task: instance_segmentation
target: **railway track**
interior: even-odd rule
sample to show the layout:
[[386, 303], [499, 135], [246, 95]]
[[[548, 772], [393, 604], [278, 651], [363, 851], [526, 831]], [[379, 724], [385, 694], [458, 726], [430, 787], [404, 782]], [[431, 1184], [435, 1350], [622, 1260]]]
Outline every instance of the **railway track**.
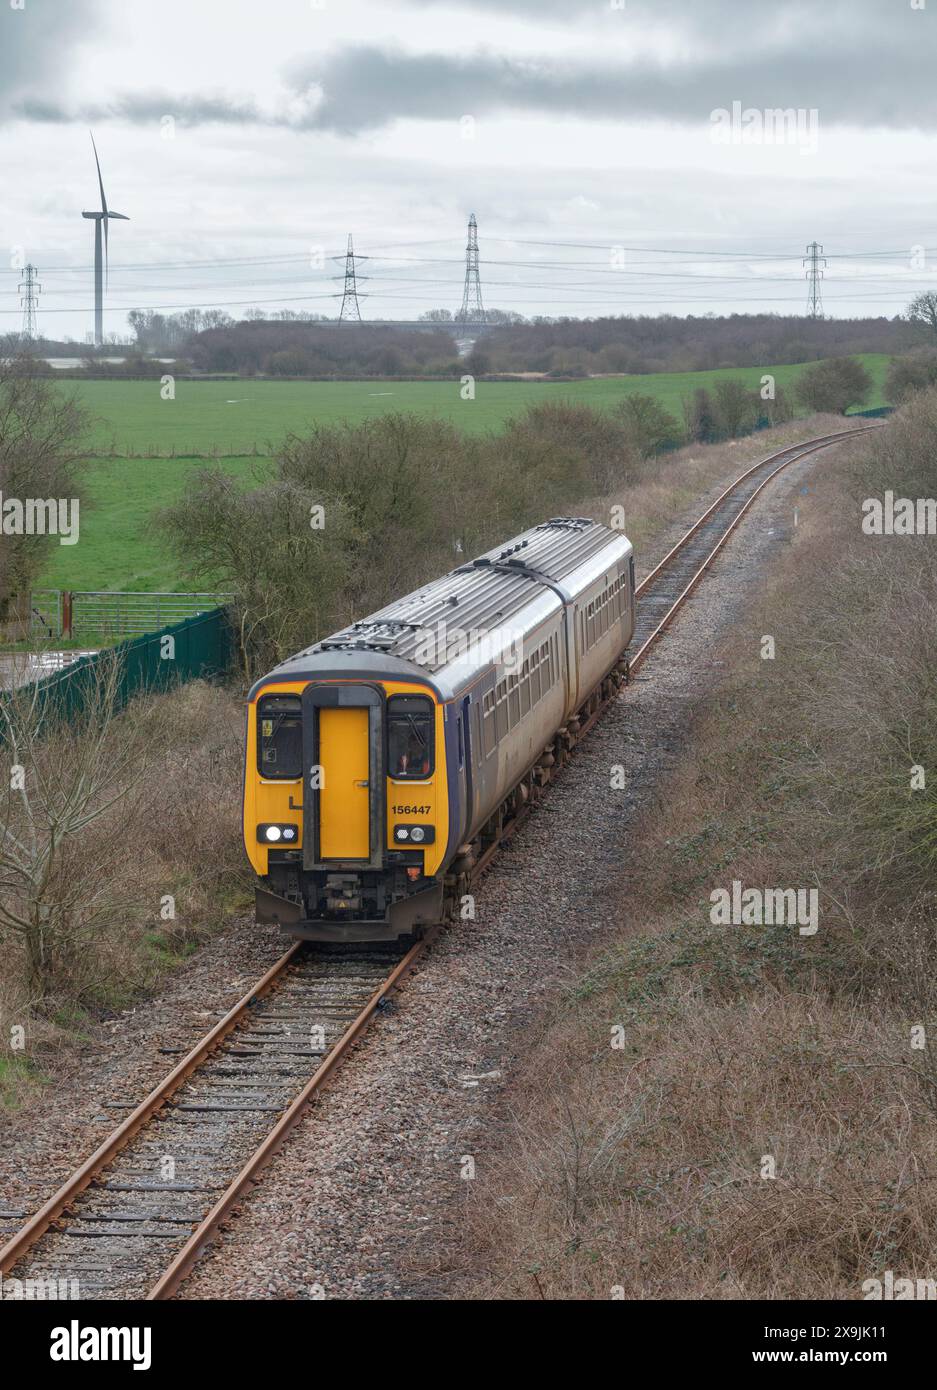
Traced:
[[[407, 949], [318, 948], [295, 944], [124, 1119], [100, 1146], [0, 1250], [0, 1268], [6, 1280], [77, 1280], [79, 1297], [165, 1299], [175, 1292], [228, 1214], [257, 1180], [258, 1174], [432, 939], [433, 932]], [[764, 487], [782, 470], [802, 458], [867, 430], [840, 431], [781, 451], [751, 467], [726, 489], [639, 585], [636, 629], [618, 675], [606, 681], [558, 738], [525, 789], [499, 812], [470, 872], [451, 882], [456, 893], [477, 882], [503, 843], [524, 823], [550, 779], [616, 696], [627, 675], [635, 673], [701, 581]], [[8, 1211], [0, 1216], [3, 1228], [26, 1214]], [[101, 1108], [118, 1114], [126, 1105], [115, 1099]]]
[[839, 432], [812, 440], [769, 456], [745, 472], [722, 493], [637, 587], [638, 608], [634, 635], [627, 654], [630, 674], [637, 671], [654, 645], [692, 594], [761, 492], [779, 473], [797, 461], [833, 444], [882, 427], [881, 425]]
[[[407, 950], [310, 949], [297, 942], [115, 1129], [98, 1149], [0, 1251], [0, 1268], [8, 1280], [78, 1280], [78, 1297], [162, 1299], [171, 1296], [198, 1258], [212, 1233], [245, 1192], [375, 1013], [381, 1008], [427, 944], [426, 939]], [[101, 1108], [120, 1111], [124, 1103], [112, 1100]]]

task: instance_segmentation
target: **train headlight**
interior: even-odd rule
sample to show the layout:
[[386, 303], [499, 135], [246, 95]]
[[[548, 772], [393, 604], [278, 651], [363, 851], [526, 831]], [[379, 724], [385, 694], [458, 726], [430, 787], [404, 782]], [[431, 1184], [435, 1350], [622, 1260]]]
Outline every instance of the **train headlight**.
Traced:
[[259, 842], [272, 845], [280, 842], [294, 844], [299, 841], [299, 828], [297, 824], [281, 823], [262, 823], [257, 826], [257, 838]]
[[432, 844], [435, 839], [435, 828], [431, 825], [415, 825], [399, 824], [394, 827], [393, 836], [395, 842], [426, 845]]

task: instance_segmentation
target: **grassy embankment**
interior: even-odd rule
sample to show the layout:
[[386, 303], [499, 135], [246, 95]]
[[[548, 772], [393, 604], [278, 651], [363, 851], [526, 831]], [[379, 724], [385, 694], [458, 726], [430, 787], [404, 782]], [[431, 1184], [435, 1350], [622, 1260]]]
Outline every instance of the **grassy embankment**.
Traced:
[[[525, 1070], [507, 1097], [516, 1132], [473, 1186], [471, 1215], [470, 1290], [477, 1297], [608, 1299], [617, 1287], [628, 1298], [862, 1298], [864, 1282], [892, 1269], [896, 1277], [933, 1280], [937, 1269], [937, 919], [933, 874], [937, 865], [937, 563], [933, 537], [868, 537], [860, 531], [861, 502], [893, 488], [897, 496], [934, 497], [937, 392], [913, 401], [850, 467], [818, 473], [788, 554], [746, 623], [721, 653], [728, 673], [698, 717], [690, 752], [629, 850], [629, 884], [620, 904], [621, 933], [592, 959], [531, 1035]], [[747, 886], [818, 888], [821, 925], [813, 938], [790, 927], [713, 926], [710, 893], [735, 881]], [[761, 660], [761, 637], [775, 636], [776, 659]], [[616, 1026], [623, 1027], [624, 1050], [609, 1046]]]

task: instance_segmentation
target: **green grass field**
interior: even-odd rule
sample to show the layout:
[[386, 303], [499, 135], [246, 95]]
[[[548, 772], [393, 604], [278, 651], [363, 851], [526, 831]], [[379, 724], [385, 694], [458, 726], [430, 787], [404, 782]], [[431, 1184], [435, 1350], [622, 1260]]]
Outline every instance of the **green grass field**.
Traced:
[[[178, 498], [191, 469], [201, 465], [191, 455], [221, 454], [220, 466], [248, 483], [271, 465], [263, 456], [273, 454], [288, 433], [302, 433], [315, 423], [356, 422], [391, 411], [411, 411], [445, 418], [466, 431], [495, 431], [530, 405], [551, 399], [579, 402], [608, 409], [630, 393], [654, 394], [679, 421], [683, 399], [700, 387], [711, 387], [722, 377], [737, 377], [754, 390], [767, 370], [786, 391], [794, 386], [802, 365], [675, 374], [657, 374], [557, 383], [478, 383], [475, 401], [462, 401], [459, 382], [323, 382], [221, 381], [177, 382], [175, 401], [161, 400], [159, 381], [96, 381], [70, 383], [94, 419], [88, 450], [138, 456], [94, 459], [88, 462], [88, 506], [82, 510], [80, 540], [76, 546], [55, 548], [39, 585], [45, 588], [155, 590], [180, 588], [184, 582], [161, 536], [151, 525], [152, 513]], [[875, 385], [868, 406], [885, 404], [883, 386], [889, 358], [883, 354], [862, 357]]]
[[[652, 374], [554, 383], [530, 382], [478, 382], [475, 401], [462, 401], [459, 382], [309, 382], [258, 380], [177, 382], [175, 400], [161, 400], [159, 381], [92, 381], [75, 385], [78, 395], [95, 419], [90, 444], [93, 451], [114, 449], [118, 454], [218, 453], [237, 455], [274, 452], [287, 433], [301, 433], [315, 424], [353, 423], [392, 411], [411, 411], [447, 419], [465, 431], [499, 430], [510, 417], [524, 412], [528, 406], [548, 399], [568, 400], [609, 409], [627, 394], [654, 394], [679, 420], [682, 400], [699, 387], [712, 387], [720, 378], [735, 377], [754, 390], [766, 370], [787, 391], [804, 369], [800, 364], [767, 368], [727, 369], [695, 373]], [[883, 354], [861, 357], [876, 384], [870, 406], [886, 403], [881, 393], [889, 358]]]

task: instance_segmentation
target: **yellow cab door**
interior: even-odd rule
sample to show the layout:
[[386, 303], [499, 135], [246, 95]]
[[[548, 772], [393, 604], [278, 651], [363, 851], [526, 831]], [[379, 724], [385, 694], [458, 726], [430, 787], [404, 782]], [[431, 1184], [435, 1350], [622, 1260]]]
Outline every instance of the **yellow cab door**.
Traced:
[[337, 706], [319, 708], [319, 757], [323, 774], [323, 784], [319, 790], [319, 847], [321, 859], [367, 860], [370, 855], [369, 726], [369, 709], [365, 706]]

